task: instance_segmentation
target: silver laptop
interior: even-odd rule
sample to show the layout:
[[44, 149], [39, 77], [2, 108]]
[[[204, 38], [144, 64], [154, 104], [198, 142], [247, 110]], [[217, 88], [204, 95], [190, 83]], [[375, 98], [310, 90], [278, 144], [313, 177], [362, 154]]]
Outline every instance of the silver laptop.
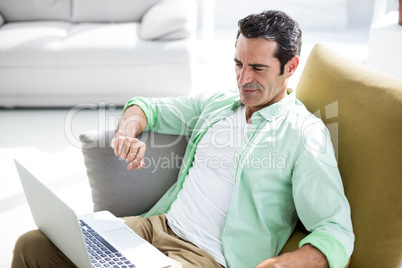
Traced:
[[157, 268], [168, 267], [172, 265], [172, 260], [166, 256], [152, 245], [139, 236], [120, 220], [109, 212], [105, 211], [97, 212], [79, 216], [49, 189], [16, 160], [14, 160], [28, 202], [35, 222], [37, 226], [74, 264], [80, 268], [101, 267], [122, 267]]

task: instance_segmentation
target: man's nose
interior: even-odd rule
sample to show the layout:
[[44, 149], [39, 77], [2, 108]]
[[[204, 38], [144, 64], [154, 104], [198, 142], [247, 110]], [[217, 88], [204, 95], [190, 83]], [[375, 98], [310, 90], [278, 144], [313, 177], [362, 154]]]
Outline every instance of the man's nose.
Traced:
[[253, 77], [252, 72], [249, 68], [242, 68], [238, 73], [238, 79], [237, 79], [239, 84], [242, 85], [246, 85], [247, 83], [251, 83], [253, 81]]

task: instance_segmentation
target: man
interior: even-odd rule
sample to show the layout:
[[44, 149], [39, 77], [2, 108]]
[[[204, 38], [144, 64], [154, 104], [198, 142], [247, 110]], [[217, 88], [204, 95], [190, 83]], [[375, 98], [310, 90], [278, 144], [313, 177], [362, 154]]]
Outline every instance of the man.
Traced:
[[[173, 134], [191, 134], [190, 141], [177, 183], [146, 216], [165, 215], [167, 219], [162, 219], [176, 235], [204, 250], [223, 266], [232, 267], [299, 267], [341, 267], [346, 265], [352, 251], [354, 238], [351, 225], [349, 205], [343, 193], [341, 181], [333, 153], [317, 156], [317, 152], [327, 150], [329, 135], [323, 124], [318, 124], [293, 94], [287, 95], [287, 81], [294, 73], [298, 65], [301, 46], [301, 32], [296, 22], [281, 12], [270, 11], [249, 16], [240, 21], [236, 45], [235, 61], [238, 86], [238, 93], [226, 93], [204, 94], [193, 97], [158, 99], [134, 98], [128, 103], [113, 142], [115, 154], [129, 162], [128, 169], [144, 167], [145, 144], [134, 138], [144, 130]], [[276, 257], [292, 232], [297, 220], [296, 213], [311, 233], [301, 244], [299, 250]], [[264, 165], [269, 157], [277, 159], [276, 164]], [[221, 160], [221, 165], [213, 167], [212, 159]], [[223, 161], [231, 165], [222, 165]]]
[[[344, 193], [332, 148], [328, 148], [329, 134], [324, 125], [316, 120], [295, 97], [294, 93], [288, 94], [286, 89], [288, 80], [294, 73], [298, 65], [301, 46], [301, 31], [297, 23], [284, 13], [277, 11], [269, 11], [252, 15], [240, 20], [234, 59], [239, 92], [205, 93], [195, 96], [156, 99], [144, 98], [134, 98], [125, 105], [124, 114], [112, 143], [116, 155], [128, 161], [128, 170], [144, 168], [145, 144], [135, 137], [146, 130], [170, 134], [186, 134], [191, 136], [177, 182], [144, 217], [126, 217], [125, 222], [136, 232], [184, 267], [344, 267], [352, 253], [354, 238], [350, 216], [350, 208]], [[311, 233], [300, 242], [299, 249], [292, 252], [277, 256], [295, 228], [298, 218]], [[16, 245], [14, 263], [24, 263], [32, 256], [34, 240], [23, 236]], [[69, 263], [54, 250], [47, 255], [58, 256], [58, 262]], [[22, 253], [31, 244], [31, 255]]]

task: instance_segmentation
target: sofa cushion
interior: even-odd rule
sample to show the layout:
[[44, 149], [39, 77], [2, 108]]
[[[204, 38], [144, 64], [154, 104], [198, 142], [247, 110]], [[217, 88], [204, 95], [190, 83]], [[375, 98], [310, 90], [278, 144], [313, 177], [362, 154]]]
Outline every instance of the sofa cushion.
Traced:
[[[189, 40], [161, 41], [145, 41], [138, 37], [138, 23], [75, 23], [59, 21], [36, 21], [7, 23], [0, 28], [0, 90], [1, 94], [0, 105], [4, 103], [13, 103], [18, 96], [28, 96], [27, 102], [18, 102], [18, 105], [30, 105], [32, 97], [36, 96], [42, 98], [52, 96], [60, 100], [67, 100], [66, 96], [83, 96], [80, 101], [111, 101], [123, 105], [125, 101], [135, 94], [140, 94], [144, 96], [175, 96], [187, 94], [191, 87], [192, 78], [191, 59], [191, 46]], [[74, 105], [78, 102], [73, 98], [67, 105]], [[158, 83], [154, 83], [156, 74], [158, 78]], [[9, 101], [5, 97], [12, 97]], [[118, 96], [117, 100], [111, 97]]]
[[146, 132], [138, 138], [145, 142], [147, 146], [146, 154], [144, 159], [145, 165], [144, 169], [127, 171], [127, 162], [115, 156], [113, 150], [110, 146], [110, 142], [114, 135], [114, 131], [99, 132], [97, 131], [89, 131], [80, 135], [80, 139], [82, 143], [82, 151], [92, 192], [92, 198], [95, 211], [107, 210], [118, 216], [127, 216], [140, 214], [149, 210], [177, 179], [177, 176], [187, 143], [187, 137], [183, 136], [181, 137], [170, 135], [165, 135], [152, 132]]
[[70, 20], [71, 6], [71, 0], [43, 0], [39, 1], [27, 0], [0, 0], [0, 12], [4, 18], [6, 22], [22, 21], [41, 20]]
[[68, 33], [72, 26], [71, 22], [57, 21], [34, 21], [32, 22], [20, 22], [6, 23], [0, 29], [0, 67], [11, 67], [22, 66], [26, 67], [35, 66], [45, 66], [55, 62], [55, 53], [61, 45], [61, 41], [68, 37]]
[[[156, 39], [168, 34], [179, 31], [181, 29], [188, 27], [193, 27], [195, 15], [193, 11], [196, 10], [194, 6], [195, 2], [192, 0], [162, 0], [145, 13], [141, 21], [140, 32], [140, 36], [144, 39]], [[191, 31], [190, 29], [186, 32], [179, 32], [186, 35], [181, 36], [181, 38], [188, 38]]]
[[177, 31], [172, 32], [162, 36], [159, 38], [153, 40], [163, 41], [166, 40], [166, 41], [177, 40], [185, 38], [190, 36], [192, 32], [192, 31], [186, 28], [184, 28]]
[[161, 0], [74, 0], [72, 10], [72, 20], [76, 22], [139, 22], [144, 13], [151, 7]]
[[316, 45], [310, 54], [296, 89], [296, 95], [312, 113], [321, 114], [321, 119], [328, 125], [333, 125], [329, 128], [332, 137], [338, 137], [337, 141], [332, 140], [338, 148], [338, 163], [346, 194], [351, 206], [352, 221], [356, 237], [354, 253], [351, 258], [350, 267], [398, 267], [402, 257], [402, 205], [401, 198], [402, 181], [401, 177], [402, 169], [401, 161], [402, 157], [402, 80], [377, 72], [350, 60], [323, 45]]
[[58, 21], [58, 22], [35, 21], [29, 22], [7, 23], [0, 29], [0, 66], [11, 67], [18, 67], [49, 66], [53, 67], [60, 66], [76, 67], [80, 66], [125, 65], [139, 65], [161, 63], [167, 64], [172, 63], [181, 63], [189, 60], [188, 52], [185, 48], [185, 43], [180, 41], [170, 42], [154, 42], [141, 40], [138, 36], [138, 23], [120, 23], [116, 24], [90, 23], [74, 23]]

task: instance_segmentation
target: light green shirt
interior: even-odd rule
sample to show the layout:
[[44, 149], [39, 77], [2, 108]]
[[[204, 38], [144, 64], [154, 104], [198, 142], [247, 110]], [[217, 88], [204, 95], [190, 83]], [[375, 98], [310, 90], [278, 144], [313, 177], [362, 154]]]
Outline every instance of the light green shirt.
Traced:
[[[245, 144], [240, 148], [235, 161], [235, 187], [233, 200], [221, 234], [222, 248], [228, 267], [235, 268], [254, 267], [262, 261], [278, 254], [292, 233], [299, 218], [310, 233], [299, 245], [311, 244], [325, 254], [331, 267], [345, 267], [352, 253], [354, 241], [349, 204], [345, 196], [328, 130], [322, 122], [307, 111], [303, 104], [295, 98], [296, 94], [292, 93], [282, 100], [252, 114], [252, 129]], [[198, 142], [211, 125], [232, 114], [241, 104], [238, 92], [222, 92], [212, 94], [204, 93], [199, 95], [174, 98], [135, 98], [129, 101], [124, 108], [135, 104], [141, 107], [147, 118], [147, 130], [166, 134], [191, 135], [177, 181], [144, 217], [166, 213], [182, 188], [184, 180], [193, 161]]]

